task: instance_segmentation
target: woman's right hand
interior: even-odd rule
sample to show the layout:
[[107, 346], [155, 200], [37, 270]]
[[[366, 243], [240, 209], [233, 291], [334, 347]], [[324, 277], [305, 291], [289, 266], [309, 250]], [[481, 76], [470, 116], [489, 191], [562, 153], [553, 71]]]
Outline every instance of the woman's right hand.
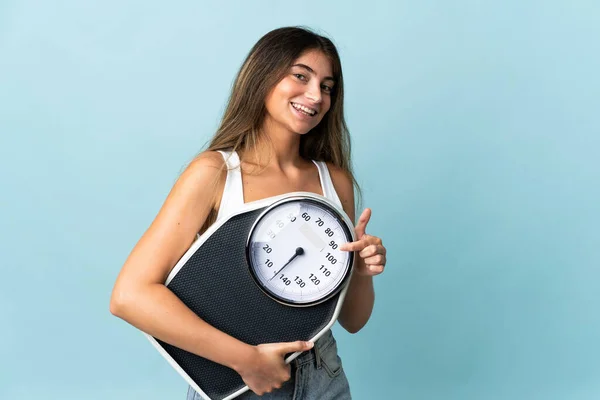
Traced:
[[281, 387], [284, 382], [288, 381], [291, 377], [291, 369], [290, 365], [285, 363], [285, 355], [290, 353], [306, 351], [311, 349], [315, 345], [311, 342], [297, 341], [291, 342], [261, 344], [253, 347], [252, 356], [242, 362], [242, 364], [236, 369], [249, 389], [258, 395], [263, 395]]

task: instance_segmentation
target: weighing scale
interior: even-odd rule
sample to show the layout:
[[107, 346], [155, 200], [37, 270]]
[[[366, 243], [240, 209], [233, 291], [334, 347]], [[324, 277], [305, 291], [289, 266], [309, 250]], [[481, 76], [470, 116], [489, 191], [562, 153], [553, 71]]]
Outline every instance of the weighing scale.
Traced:
[[[278, 342], [315, 341], [333, 325], [338, 315], [347, 290], [354, 263], [354, 252], [339, 251], [340, 244], [356, 241], [353, 224], [342, 208], [324, 196], [307, 192], [294, 192], [244, 204], [236, 212], [218, 220], [196, 240], [175, 266], [164, 284], [185, 304], [203, 320], [220, 330], [250, 345]], [[171, 345], [145, 334], [161, 354], [205, 400], [227, 400], [232, 399], [248, 390], [240, 375], [232, 369]], [[287, 364], [301, 353], [297, 351], [286, 358]]]

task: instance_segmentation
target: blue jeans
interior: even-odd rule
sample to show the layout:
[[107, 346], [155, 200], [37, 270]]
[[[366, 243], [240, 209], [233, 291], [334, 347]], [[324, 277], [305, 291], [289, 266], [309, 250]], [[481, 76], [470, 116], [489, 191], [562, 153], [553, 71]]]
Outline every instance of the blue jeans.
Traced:
[[[329, 329], [322, 337], [318, 339], [313, 348], [308, 352], [303, 353], [291, 362], [291, 379], [284, 383], [282, 387], [262, 396], [258, 396], [249, 390], [234, 399], [245, 400], [263, 399], [274, 400], [342, 400], [351, 399], [350, 388], [339, 357], [337, 351], [337, 345], [331, 331]], [[187, 400], [203, 400], [190, 385], [187, 395]]]

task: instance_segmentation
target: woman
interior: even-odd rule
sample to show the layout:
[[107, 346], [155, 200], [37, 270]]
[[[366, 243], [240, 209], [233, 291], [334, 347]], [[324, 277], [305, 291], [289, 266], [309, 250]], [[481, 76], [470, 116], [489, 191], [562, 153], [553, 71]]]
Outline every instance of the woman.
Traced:
[[[112, 313], [152, 336], [185, 350], [229, 367], [238, 372], [251, 390], [239, 398], [250, 398], [269, 393], [264, 397], [276, 399], [307, 398], [313, 399], [350, 398], [349, 388], [331, 331], [321, 337], [312, 348], [312, 343], [301, 342], [248, 345], [207, 324], [181, 302], [164, 284], [167, 275], [195, 239], [198, 232], [202, 233], [218, 218], [229, 213], [241, 204], [289, 192], [304, 191], [321, 194], [340, 204], [351, 219], [355, 220], [354, 187], [360, 192], [352, 173], [350, 159], [350, 142], [343, 114], [343, 85], [341, 65], [337, 50], [330, 40], [302, 28], [291, 27], [272, 30], [259, 40], [249, 53], [238, 74], [222, 122], [209, 147], [192, 161], [176, 182], [155, 219], [131, 252], [118, 277], [111, 298], [110, 309]], [[339, 249], [357, 252], [355, 268], [338, 321], [349, 333], [357, 332], [365, 325], [372, 311], [374, 300], [372, 276], [382, 272], [386, 262], [386, 251], [380, 239], [364, 233], [372, 211], [366, 209], [361, 215], [355, 228], [357, 241], [343, 245]], [[290, 365], [284, 363], [284, 354], [307, 350]], [[200, 399], [190, 387], [187, 399]]]

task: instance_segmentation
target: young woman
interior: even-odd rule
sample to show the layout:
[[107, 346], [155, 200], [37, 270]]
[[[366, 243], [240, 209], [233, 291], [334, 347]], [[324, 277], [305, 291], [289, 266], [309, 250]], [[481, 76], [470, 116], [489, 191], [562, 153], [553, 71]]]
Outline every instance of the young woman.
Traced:
[[[335, 341], [330, 331], [314, 343], [301, 342], [248, 345], [207, 324], [181, 302], [164, 284], [167, 275], [195, 239], [215, 221], [242, 204], [294, 191], [306, 191], [323, 195], [340, 204], [351, 219], [355, 220], [354, 187], [360, 192], [352, 173], [350, 158], [350, 141], [343, 114], [343, 82], [341, 65], [337, 50], [330, 40], [303, 28], [291, 27], [273, 30], [261, 38], [250, 51], [237, 76], [222, 122], [209, 147], [192, 161], [176, 182], [155, 219], [129, 255], [116, 281], [110, 304], [111, 312], [143, 331], [167, 343], [234, 369], [251, 389], [238, 398], [245, 399], [261, 396], [274, 399], [319, 399], [350, 398], [349, 386], [342, 368]], [[372, 277], [382, 272], [386, 262], [386, 250], [380, 238], [365, 233], [372, 211], [365, 208], [355, 227], [357, 241], [339, 247], [345, 251], [355, 251], [357, 255], [354, 272], [338, 321], [348, 332], [355, 333], [365, 325], [372, 311], [374, 300]], [[289, 365], [284, 363], [284, 355], [295, 351], [306, 351]], [[190, 387], [187, 399], [201, 399]]]

